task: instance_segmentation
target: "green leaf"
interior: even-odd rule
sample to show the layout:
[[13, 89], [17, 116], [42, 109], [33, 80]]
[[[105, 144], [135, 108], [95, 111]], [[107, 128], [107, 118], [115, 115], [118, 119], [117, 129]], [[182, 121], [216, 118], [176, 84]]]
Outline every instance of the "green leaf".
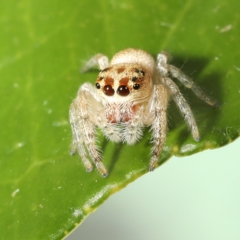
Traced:
[[108, 142], [101, 136], [100, 146], [103, 151], [104, 163], [111, 174], [104, 180], [96, 170], [87, 174], [78, 156], [70, 157], [69, 152], [71, 134], [68, 118], [68, 109], [82, 82], [95, 82], [96, 72], [80, 74], [79, 69], [88, 58], [100, 51], [110, 57], [119, 50], [131, 47], [144, 49], [154, 55], [163, 50], [169, 51], [173, 56], [173, 64], [181, 68], [189, 75], [208, 93], [220, 102], [220, 107], [215, 110], [199, 100], [189, 91], [181, 87], [195, 114], [202, 140], [197, 143], [193, 141], [192, 137], [174, 104], [169, 106], [169, 131], [167, 141], [158, 165], [167, 160], [171, 155], [184, 156], [206, 149], [220, 147], [236, 139], [240, 133], [240, 87], [239, 83], [240, 71], [240, 54], [238, 50], [240, 39], [240, 16], [238, 12], [240, 4], [237, 0], [231, 0], [227, 2], [210, 0], [202, 4], [191, 1], [160, 1], [140, 2], [136, 0], [112, 1], [101, 0], [97, 1], [29, 1], [23, 0], [19, 2], [10, 0], [0, 8], [0, 84], [1, 108], [0, 129], [1, 135], [0, 150], [1, 154], [0, 163], [0, 209], [1, 221], [0, 225], [1, 239], [61, 239], [81, 223], [86, 216], [92, 212], [111, 195], [148, 171], [149, 155], [151, 147], [149, 129], [146, 129], [143, 139], [133, 146]]

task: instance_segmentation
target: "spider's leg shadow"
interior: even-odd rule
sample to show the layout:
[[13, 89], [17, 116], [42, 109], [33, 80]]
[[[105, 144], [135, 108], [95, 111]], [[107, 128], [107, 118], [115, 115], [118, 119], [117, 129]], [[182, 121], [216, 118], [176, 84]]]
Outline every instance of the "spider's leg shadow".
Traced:
[[122, 150], [124, 143], [114, 143], [112, 156], [110, 162], [109, 168], [108, 170], [110, 175], [113, 170], [116, 163], [119, 159], [120, 154]]

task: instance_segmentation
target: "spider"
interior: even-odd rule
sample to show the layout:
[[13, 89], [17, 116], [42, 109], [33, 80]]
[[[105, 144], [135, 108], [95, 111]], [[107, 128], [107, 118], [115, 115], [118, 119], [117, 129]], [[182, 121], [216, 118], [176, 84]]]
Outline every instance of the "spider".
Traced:
[[73, 138], [71, 149], [71, 154], [78, 152], [87, 171], [89, 172], [93, 170], [93, 162], [100, 173], [105, 178], [108, 174], [107, 170], [101, 160], [100, 150], [96, 144], [96, 127], [100, 128], [103, 133], [110, 141], [117, 142], [124, 142], [130, 145], [134, 144], [142, 137], [142, 133], [144, 126], [150, 126], [152, 133], [152, 140], [153, 144], [149, 166], [149, 170], [153, 171], [156, 166], [166, 138], [167, 130], [167, 108], [170, 97], [174, 100], [191, 131], [193, 137], [195, 141], [199, 141], [199, 131], [194, 117], [190, 107], [177, 86], [170, 77], [171, 76], [177, 79], [186, 87], [191, 89], [199, 99], [214, 107], [218, 104], [206, 95], [194, 82], [179, 69], [172, 65], [168, 64], [169, 53], [164, 52], [158, 53], [156, 62], [149, 53], [142, 50], [130, 48], [116, 53], [110, 62], [106, 56], [102, 54], [98, 54], [91, 58], [83, 67], [84, 72], [98, 66], [100, 71], [95, 84], [87, 83], [82, 84], [78, 91], [77, 96], [73, 101], [70, 107], [70, 122], [72, 130]]

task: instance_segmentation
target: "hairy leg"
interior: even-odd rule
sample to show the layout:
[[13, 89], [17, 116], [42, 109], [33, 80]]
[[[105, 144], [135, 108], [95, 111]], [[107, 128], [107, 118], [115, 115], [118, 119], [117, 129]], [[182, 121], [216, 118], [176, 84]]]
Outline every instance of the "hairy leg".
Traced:
[[154, 95], [152, 101], [153, 101], [152, 105], [152, 109], [154, 112], [155, 117], [154, 118], [151, 128], [152, 132], [152, 138], [154, 145], [152, 149], [152, 156], [150, 162], [149, 171], [153, 171], [157, 164], [159, 156], [162, 150], [164, 142], [165, 142], [167, 129], [167, 118], [166, 114], [168, 101], [168, 93], [166, 88], [162, 85], [159, 84], [154, 86]]
[[197, 97], [204, 101], [208, 104], [214, 107], [217, 107], [218, 105], [218, 103], [207, 95], [201, 88], [186, 75], [179, 69], [174, 66], [170, 65], [168, 65], [169, 72], [170, 72], [172, 76], [179, 80], [184, 86], [192, 90]]
[[193, 137], [196, 140], [194, 141], [199, 141], [200, 138], [196, 122], [190, 107], [185, 99], [181, 93], [177, 85], [169, 78], [164, 78], [163, 81], [168, 89], [173, 99], [178, 107], [184, 118], [191, 130]]
[[77, 96], [73, 102], [70, 108], [70, 121], [72, 129], [73, 135], [73, 143], [72, 148], [73, 152], [77, 150], [87, 170], [87, 171], [91, 171], [92, 167], [91, 163], [87, 157], [86, 148], [88, 153], [94, 162], [96, 166], [99, 171], [103, 176], [107, 176], [107, 171], [102, 162], [101, 161], [101, 157], [95, 142], [96, 142], [95, 131], [95, 125], [93, 121], [91, 121], [89, 112], [88, 107], [88, 100], [86, 96], [90, 92], [86, 92], [82, 86], [79, 91]]
[[102, 70], [108, 67], [109, 66], [109, 62], [108, 57], [102, 54], [98, 54], [94, 56], [87, 61], [84, 65], [81, 70], [82, 72], [86, 72], [91, 69], [95, 67], [97, 67], [101, 70]]
[[169, 53], [163, 52], [157, 55], [157, 67], [162, 77], [168, 77], [168, 73], [170, 73], [173, 77], [177, 79], [186, 87], [192, 90], [197, 97], [204, 101], [208, 104], [214, 107], [218, 107], [218, 103], [207, 95], [196, 83], [191, 80], [191, 78], [186, 75], [178, 68], [172, 65], [170, 65], [169, 66], [168, 61], [170, 57]]

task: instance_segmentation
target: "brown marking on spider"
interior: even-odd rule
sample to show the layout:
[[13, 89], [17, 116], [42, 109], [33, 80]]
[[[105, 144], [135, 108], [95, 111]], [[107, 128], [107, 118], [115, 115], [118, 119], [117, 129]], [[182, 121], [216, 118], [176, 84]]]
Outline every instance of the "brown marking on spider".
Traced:
[[119, 85], [123, 85], [128, 86], [129, 81], [129, 77], [125, 77], [121, 79], [120, 78]]
[[106, 77], [104, 81], [105, 83], [105, 85], [109, 85], [113, 87], [114, 83], [114, 79], [110, 77]]
[[117, 69], [117, 73], [119, 74], [125, 71], [126, 68], [124, 67], [120, 67], [118, 68]]

